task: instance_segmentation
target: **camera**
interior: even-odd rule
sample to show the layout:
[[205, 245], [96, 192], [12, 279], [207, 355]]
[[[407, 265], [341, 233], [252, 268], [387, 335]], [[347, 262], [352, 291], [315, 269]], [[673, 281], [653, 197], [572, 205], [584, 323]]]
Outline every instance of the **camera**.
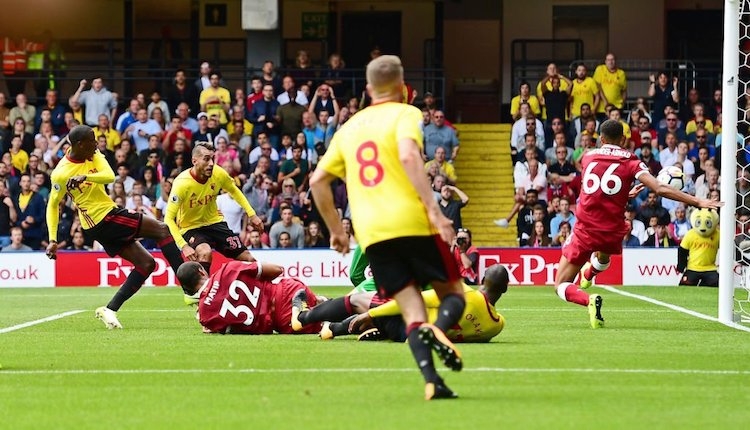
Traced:
[[459, 245], [465, 245], [467, 242], [467, 238], [465, 237], [457, 237], [456, 240], [456, 244]]

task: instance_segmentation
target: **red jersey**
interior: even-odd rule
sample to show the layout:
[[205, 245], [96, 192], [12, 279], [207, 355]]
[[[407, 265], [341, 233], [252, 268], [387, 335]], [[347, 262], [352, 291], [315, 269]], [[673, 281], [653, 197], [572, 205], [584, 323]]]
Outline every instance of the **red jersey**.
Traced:
[[201, 325], [214, 333], [228, 333], [269, 334], [273, 333], [273, 300], [276, 286], [269, 281], [259, 280], [258, 264], [254, 262], [231, 261], [225, 264], [211, 276], [201, 294], [198, 311]]
[[647, 166], [637, 157], [629, 151], [613, 145], [605, 145], [600, 148], [587, 152], [583, 157], [581, 162], [583, 174], [578, 203], [576, 207], [576, 223], [574, 229], [604, 231], [619, 234], [618, 241], [623, 236], [619, 233], [624, 232], [624, 210], [629, 198], [629, 192], [633, 183], [640, 175], [649, 171]]

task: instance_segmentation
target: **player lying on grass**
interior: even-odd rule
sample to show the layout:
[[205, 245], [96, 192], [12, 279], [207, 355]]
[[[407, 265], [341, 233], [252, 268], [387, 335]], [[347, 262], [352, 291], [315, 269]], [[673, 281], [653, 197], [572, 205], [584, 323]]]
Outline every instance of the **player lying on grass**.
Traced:
[[263, 232], [263, 223], [228, 173], [214, 162], [215, 149], [211, 143], [198, 141], [192, 151], [192, 167], [179, 174], [174, 181], [167, 205], [165, 220], [174, 239], [186, 260], [200, 262], [209, 273], [212, 259], [212, 247], [228, 258], [244, 261], [254, 261], [251, 253], [243, 246], [239, 236], [230, 230], [217, 207], [216, 199], [223, 188], [245, 211], [253, 228]]
[[308, 306], [312, 307], [318, 304], [319, 298], [301, 281], [291, 278], [283, 278], [276, 284], [270, 282], [280, 276], [283, 270], [281, 266], [271, 263], [230, 261], [224, 264], [210, 277], [203, 266], [197, 262], [185, 262], [177, 271], [177, 277], [183, 288], [198, 303], [198, 318], [205, 333], [236, 334], [271, 334], [275, 332], [283, 334], [301, 333], [306, 334], [319, 333], [321, 324], [313, 324], [298, 332], [291, 329], [292, 298], [299, 289], [305, 290]]
[[107, 305], [96, 309], [95, 316], [104, 322], [106, 328], [123, 328], [116, 314], [125, 301], [136, 293], [155, 269], [155, 261], [151, 254], [135, 239], [141, 237], [155, 240], [174, 271], [182, 264], [182, 258], [166, 224], [149, 217], [118, 207], [107, 194], [104, 185], [114, 182], [115, 176], [104, 155], [96, 149], [97, 142], [90, 127], [83, 125], [73, 128], [66, 138], [70, 143], [70, 149], [51, 174], [52, 188], [50, 192], [46, 216], [49, 239], [46, 254], [51, 260], [57, 257], [57, 234], [59, 219], [59, 202], [65, 194], [69, 195], [77, 207], [84, 235], [99, 242], [110, 256], [119, 255], [134, 265], [123, 284]]
[[[626, 144], [622, 123], [616, 120], [606, 120], [600, 127], [602, 147], [588, 152], [582, 157], [582, 190], [576, 209], [576, 222], [572, 234], [564, 243], [555, 281], [556, 293], [565, 301], [588, 307], [591, 328], [601, 328], [605, 323], [600, 311], [604, 300], [597, 294], [589, 295], [582, 290], [591, 286], [594, 277], [610, 266], [610, 255], [622, 254], [622, 238], [629, 228], [623, 219], [624, 208], [628, 200], [647, 187], [658, 195], [696, 207], [718, 209], [723, 203], [712, 200], [698, 198], [663, 184], [650, 174], [648, 166], [632, 153], [623, 148]], [[580, 271], [580, 287], [573, 282]], [[635, 179], [641, 183], [631, 189]]]
[[[361, 340], [385, 338], [400, 342], [406, 341], [406, 327], [400, 315], [400, 309], [395, 301], [384, 302], [373, 292], [363, 292], [324, 302], [309, 310], [305, 310], [305, 290], [300, 290], [293, 299], [292, 312], [292, 328], [301, 329], [308, 324], [315, 324], [325, 321], [331, 321], [330, 325], [324, 324], [320, 337], [326, 339], [349, 334], [362, 334]], [[446, 334], [451, 341], [476, 343], [489, 341], [503, 330], [505, 323], [504, 317], [496, 312], [495, 304], [507, 290], [509, 280], [507, 271], [503, 265], [494, 265], [487, 270], [483, 284], [478, 290], [464, 284], [466, 307], [457, 325], [449, 329]], [[434, 290], [422, 291], [429, 322], [436, 321], [439, 305], [439, 301]]]

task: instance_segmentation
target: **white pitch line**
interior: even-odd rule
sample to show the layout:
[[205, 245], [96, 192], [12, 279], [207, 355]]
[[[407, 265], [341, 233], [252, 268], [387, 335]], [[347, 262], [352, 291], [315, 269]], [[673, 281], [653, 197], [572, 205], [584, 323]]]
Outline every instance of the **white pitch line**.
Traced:
[[[103, 374], [126, 375], [159, 374], [282, 374], [305, 373], [393, 373], [414, 372], [414, 368], [297, 368], [263, 369], [250, 368], [226, 369], [79, 369], [57, 370], [0, 370], [0, 375], [94, 375]], [[737, 376], [745, 376], [750, 375], [750, 370], [723, 369], [649, 369], [585, 368], [501, 368], [481, 367], [479, 368], [464, 368], [463, 372], [478, 373], [541, 373], [634, 374], [694, 375]]]
[[84, 310], [73, 310], [53, 315], [40, 319], [31, 321], [0, 329], [0, 334], [6, 333], [18, 330], [40, 324], [56, 320], [84, 312]]
[[600, 285], [596, 286], [600, 288], [613, 293], [643, 301], [660, 306], [698, 318], [713, 322], [721, 323], [731, 328], [747, 332], [750, 332], [750, 328], [736, 323], [722, 323], [718, 318], [700, 313], [683, 307], [665, 302], [645, 296], [628, 292], [610, 286]]

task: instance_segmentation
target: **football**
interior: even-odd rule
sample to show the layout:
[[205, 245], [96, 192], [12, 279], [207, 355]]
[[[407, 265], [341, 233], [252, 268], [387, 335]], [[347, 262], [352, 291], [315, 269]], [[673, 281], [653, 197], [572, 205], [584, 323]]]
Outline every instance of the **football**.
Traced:
[[667, 185], [677, 190], [682, 190], [685, 186], [685, 176], [683, 172], [679, 167], [674, 166], [670, 166], [661, 170], [657, 176], [657, 180], [663, 184]]

